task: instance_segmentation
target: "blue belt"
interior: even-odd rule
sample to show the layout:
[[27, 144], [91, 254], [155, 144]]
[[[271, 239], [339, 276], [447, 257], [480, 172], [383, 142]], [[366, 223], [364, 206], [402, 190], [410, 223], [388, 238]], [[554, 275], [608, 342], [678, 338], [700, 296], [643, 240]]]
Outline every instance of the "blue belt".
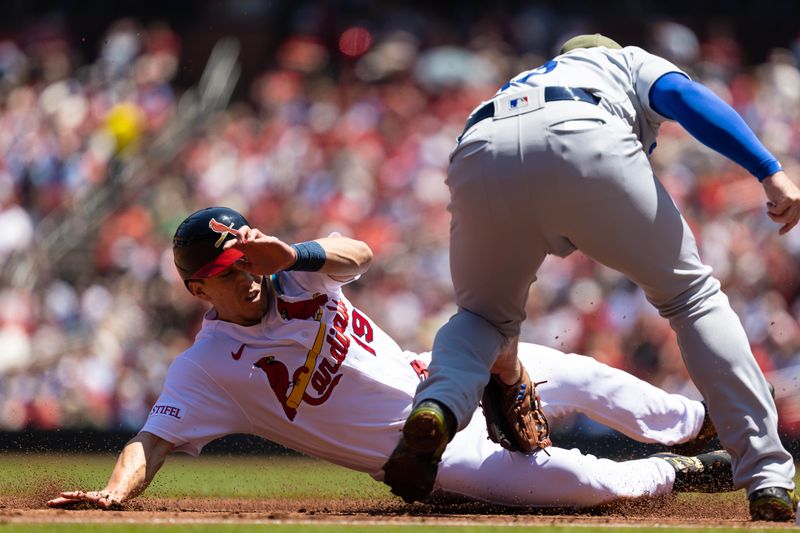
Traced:
[[[591, 93], [585, 89], [577, 88], [554, 86], [548, 86], [544, 88], [544, 102], [559, 101], [581, 101], [595, 105], [600, 102], [600, 98]], [[458, 139], [459, 141], [466, 131], [479, 122], [487, 118], [493, 117], [495, 112], [494, 101], [489, 101], [469, 117], [463, 130]]]

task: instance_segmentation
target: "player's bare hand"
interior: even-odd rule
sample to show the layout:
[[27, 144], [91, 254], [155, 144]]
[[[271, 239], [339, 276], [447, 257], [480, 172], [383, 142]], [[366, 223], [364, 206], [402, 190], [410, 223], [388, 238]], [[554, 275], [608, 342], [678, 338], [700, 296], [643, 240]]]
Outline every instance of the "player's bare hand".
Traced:
[[257, 275], [270, 275], [290, 267], [296, 261], [296, 252], [288, 244], [273, 236], [266, 235], [257, 229], [243, 226], [235, 233], [236, 239], [227, 241], [224, 246], [225, 249], [234, 248], [242, 252], [245, 256], [235, 264], [238, 268]]
[[109, 509], [121, 506], [121, 498], [114, 494], [108, 491], [69, 491], [60, 493], [60, 497], [49, 500], [46, 505], [55, 508], [67, 508], [82, 503], [87, 503], [102, 509]]
[[791, 230], [797, 224], [800, 219], [800, 190], [782, 170], [762, 180], [762, 185], [767, 197], [767, 213], [770, 219], [782, 225], [779, 231], [780, 234], [784, 234]]

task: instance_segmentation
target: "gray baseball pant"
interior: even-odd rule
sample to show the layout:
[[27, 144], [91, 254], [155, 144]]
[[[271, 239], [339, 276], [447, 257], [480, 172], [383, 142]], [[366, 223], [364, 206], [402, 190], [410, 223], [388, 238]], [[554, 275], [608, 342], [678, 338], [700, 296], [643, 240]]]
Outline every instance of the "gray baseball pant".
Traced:
[[672, 200], [655, 176], [637, 138], [622, 120], [587, 102], [550, 102], [531, 112], [481, 121], [467, 131], [452, 155], [447, 181], [451, 192], [451, 270], [459, 311], [436, 335], [429, 378], [420, 384], [415, 400], [437, 399], [452, 409], [462, 429], [468, 422], [489, 379], [489, 371], [503, 342], [519, 334], [530, 285], [547, 253], [564, 257], [576, 248], [601, 263], [623, 273], [643, 289], [647, 298], [674, 329], [689, 374], [704, 398], [723, 445], [733, 456], [734, 482], [751, 492], [767, 486], [793, 488], [794, 462], [778, 437], [776, 408], [765, 379], [752, 354], [743, 327], [709, 268], [700, 261], [694, 236]]

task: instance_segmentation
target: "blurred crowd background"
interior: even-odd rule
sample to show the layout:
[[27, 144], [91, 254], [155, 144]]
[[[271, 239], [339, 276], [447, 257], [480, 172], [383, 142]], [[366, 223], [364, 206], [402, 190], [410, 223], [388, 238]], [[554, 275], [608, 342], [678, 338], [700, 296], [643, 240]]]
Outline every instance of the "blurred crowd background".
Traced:
[[[736, 2], [736, 11], [714, 10], [723, 3], [673, 2], [671, 8], [649, 2], [610, 2], [602, 14], [592, 14], [592, 3], [573, 2], [568, 12], [558, 2], [477, 4], [348, 1], [265, 3], [241, 0], [230, 2], [162, 2], [159, 11], [138, 7], [113, 13], [106, 3], [11, 2], [0, 40], [0, 430], [79, 428], [138, 431], [160, 390], [169, 362], [192, 342], [205, 307], [185, 290], [171, 262], [171, 237], [180, 220], [199, 207], [222, 204], [242, 211], [256, 227], [293, 242], [339, 232], [367, 241], [377, 256], [371, 271], [348, 289], [352, 300], [409, 350], [429, 350], [436, 329], [453, 311], [448, 262], [448, 194], [444, 182], [448, 156], [469, 112], [513, 75], [546, 62], [564, 40], [577, 33], [601, 31], [625, 44], [636, 44], [672, 60], [735, 107], [794, 178], [800, 180], [800, 42], [778, 13], [798, 21], [795, 4], [780, 1], [768, 27], [756, 2]], [[800, 269], [800, 228], [783, 237], [765, 215], [761, 185], [746, 172], [693, 140], [677, 124], [664, 125], [652, 162], [695, 231], [704, 260], [712, 266], [744, 324], [761, 367], [776, 386], [784, 433], [800, 438]], [[670, 328], [646, 302], [640, 290], [619, 275], [575, 253], [566, 259], [548, 259], [532, 289], [522, 339], [596, 357], [671, 391], [695, 395]], [[240, 48], [232, 53], [240, 68], [226, 75], [234, 90], [219, 106], [197, 113], [212, 46], [225, 35], [236, 38]]]

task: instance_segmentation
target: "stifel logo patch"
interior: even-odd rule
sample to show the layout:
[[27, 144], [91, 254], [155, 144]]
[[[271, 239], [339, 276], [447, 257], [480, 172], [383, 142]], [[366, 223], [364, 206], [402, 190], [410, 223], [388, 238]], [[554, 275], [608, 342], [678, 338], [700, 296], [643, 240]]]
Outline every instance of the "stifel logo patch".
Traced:
[[175, 406], [169, 405], [158, 404], [153, 406], [150, 413], [151, 416], [157, 415], [161, 415], [171, 417], [179, 420], [183, 420], [183, 411], [182, 407]]

